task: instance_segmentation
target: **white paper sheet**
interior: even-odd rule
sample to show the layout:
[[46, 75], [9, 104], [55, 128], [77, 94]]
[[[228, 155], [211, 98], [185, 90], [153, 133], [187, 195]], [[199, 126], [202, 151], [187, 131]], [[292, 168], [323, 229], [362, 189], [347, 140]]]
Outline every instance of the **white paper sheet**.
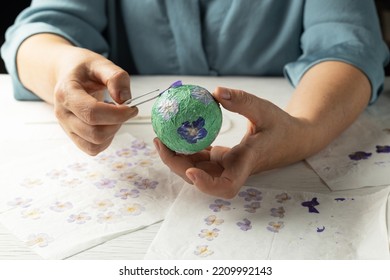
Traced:
[[146, 259], [389, 259], [389, 242], [386, 223], [387, 203], [390, 187], [323, 194], [248, 187], [244, 187], [238, 196], [231, 200], [220, 199], [206, 195], [189, 186], [182, 190], [168, 214], [147, 253]]
[[46, 259], [62, 259], [122, 234], [134, 231], [162, 220], [166, 212], [176, 197], [182, 180], [170, 172], [166, 166], [162, 164], [155, 150], [128, 134], [117, 135], [112, 144], [107, 150], [95, 157], [91, 157], [78, 150], [72, 143], [54, 150], [36, 151], [36, 156], [1, 167], [0, 210], [0, 222], [34, 251]]
[[340, 190], [355, 189], [368, 186], [390, 185], [390, 131], [390, 127], [385, 127], [385, 123], [374, 122], [366, 113], [360, 117], [354, 124], [322, 151], [306, 160], [310, 165], [332, 190]]

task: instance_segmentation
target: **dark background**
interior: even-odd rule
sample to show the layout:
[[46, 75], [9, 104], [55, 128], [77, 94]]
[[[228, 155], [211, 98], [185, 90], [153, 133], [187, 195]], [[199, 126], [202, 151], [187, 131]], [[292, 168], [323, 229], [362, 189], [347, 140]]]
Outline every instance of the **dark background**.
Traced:
[[[2, 45], [4, 41], [4, 34], [7, 28], [12, 25], [18, 13], [21, 11], [31, 3], [31, 0], [14, 0], [11, 5], [7, 8], [2, 8], [0, 16], [0, 45]], [[390, 47], [390, 0], [375, 0], [377, 7], [379, 16], [381, 21], [381, 25], [384, 37], [389, 47]], [[2, 59], [0, 59], [0, 73], [6, 73], [5, 67]], [[386, 75], [390, 77], [390, 65], [388, 65], [386, 69]]]

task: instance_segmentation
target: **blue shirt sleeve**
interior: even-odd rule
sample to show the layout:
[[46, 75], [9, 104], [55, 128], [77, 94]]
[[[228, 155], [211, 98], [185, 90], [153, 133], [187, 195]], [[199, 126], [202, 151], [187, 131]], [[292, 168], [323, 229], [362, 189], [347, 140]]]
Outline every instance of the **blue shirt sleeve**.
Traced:
[[35, 34], [44, 33], [51, 33], [59, 35], [67, 39], [75, 45], [90, 49], [103, 55], [107, 56], [108, 52], [108, 46], [102, 34], [107, 22], [105, 0], [71, 0], [61, 1], [33, 0], [30, 7], [27, 7], [16, 19], [14, 24], [6, 31], [6, 40], [1, 49], [1, 53], [7, 68], [8, 72], [12, 78], [15, 98], [19, 100], [40, 100], [37, 96], [23, 86], [18, 77], [16, 61], [16, 54], [21, 43], [29, 37]]
[[313, 66], [323, 61], [340, 61], [348, 63], [360, 69], [368, 78], [371, 84], [372, 93], [370, 103], [374, 102], [383, 88], [384, 76], [384, 66], [389, 62], [389, 51], [382, 38], [375, 6], [373, 1], [361, 0], [307, 0], [304, 7], [303, 30], [301, 41], [302, 55], [295, 61], [290, 63], [285, 66], [285, 74], [295, 87], [305, 72]]

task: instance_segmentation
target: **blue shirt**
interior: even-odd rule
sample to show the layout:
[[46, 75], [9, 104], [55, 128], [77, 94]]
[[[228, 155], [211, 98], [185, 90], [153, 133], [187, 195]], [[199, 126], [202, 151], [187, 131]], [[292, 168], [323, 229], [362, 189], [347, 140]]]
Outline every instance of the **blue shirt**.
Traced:
[[71, 41], [74, 45], [90, 49], [108, 57], [131, 73], [145, 74], [220, 75], [278, 76], [285, 75], [295, 87], [308, 69], [319, 62], [332, 60], [345, 62], [355, 66], [365, 73], [371, 82], [372, 90], [371, 103], [375, 100], [383, 87], [384, 77], [383, 67], [389, 62], [389, 51], [382, 39], [374, 2], [369, 0], [211, 0], [149, 0], [145, 1], [133, 0], [69, 0], [65, 1], [51, 0], [34, 0], [29, 8], [25, 9], [6, 33], [6, 41], [0, 51], [13, 81], [15, 98], [22, 100], [39, 99], [21, 84], [18, 78], [16, 64], [16, 54], [19, 46], [29, 36], [39, 33], [55, 33]]

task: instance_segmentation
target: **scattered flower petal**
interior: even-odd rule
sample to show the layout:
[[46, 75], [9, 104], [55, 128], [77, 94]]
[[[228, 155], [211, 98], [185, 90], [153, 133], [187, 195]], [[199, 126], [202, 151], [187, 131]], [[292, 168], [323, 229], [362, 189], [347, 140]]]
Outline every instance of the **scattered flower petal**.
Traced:
[[348, 155], [351, 160], [355, 160], [356, 161], [368, 159], [370, 156], [371, 158], [372, 153], [368, 153], [363, 151], [358, 151], [354, 153], [353, 153], [349, 155]]

